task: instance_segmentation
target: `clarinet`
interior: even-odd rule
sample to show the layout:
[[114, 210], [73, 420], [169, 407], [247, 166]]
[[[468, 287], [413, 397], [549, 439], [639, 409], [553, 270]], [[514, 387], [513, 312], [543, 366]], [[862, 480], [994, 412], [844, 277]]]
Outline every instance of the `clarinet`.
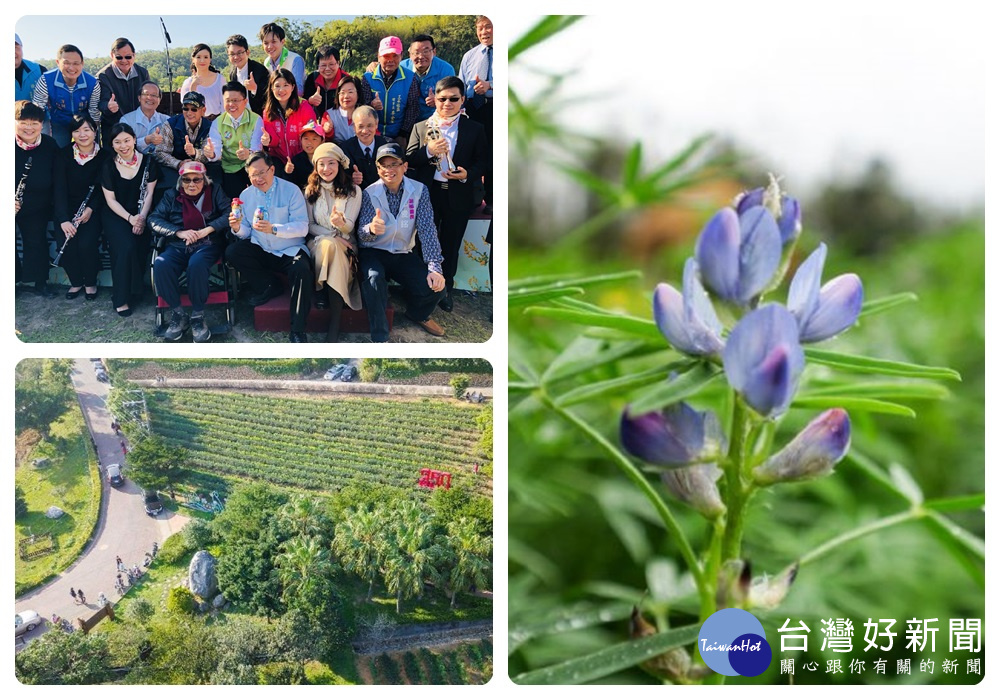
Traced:
[[147, 187], [149, 175], [149, 154], [144, 157], [147, 159], [144, 168], [143, 176], [140, 185], [140, 191], [139, 195], [137, 216], [141, 214], [147, 194]]
[[15, 201], [17, 205], [21, 205], [23, 203], [24, 193], [26, 186], [26, 180], [31, 169], [33, 156], [29, 156], [25, 164], [23, 173], [16, 189], [15, 196]]
[[[83, 214], [96, 186], [91, 184], [86, 195], [76, 213], [72, 219], [72, 222], [75, 226]], [[58, 267], [62, 256], [68, 244], [72, 238], [68, 236], [51, 264], [54, 267]]]

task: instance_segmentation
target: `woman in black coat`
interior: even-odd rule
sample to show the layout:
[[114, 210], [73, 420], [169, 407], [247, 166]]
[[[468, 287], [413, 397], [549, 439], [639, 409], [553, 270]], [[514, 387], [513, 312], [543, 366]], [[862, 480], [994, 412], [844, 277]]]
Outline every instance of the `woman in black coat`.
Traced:
[[60, 262], [66, 273], [71, 285], [66, 294], [66, 299], [75, 299], [85, 288], [85, 299], [93, 301], [97, 296], [97, 278], [100, 266], [98, 251], [102, 229], [103, 194], [100, 190], [100, 177], [109, 149], [102, 149], [97, 142], [98, 126], [88, 114], [74, 115], [70, 128], [74, 142], [61, 150], [56, 160], [55, 177], [54, 218], [57, 225], [57, 236], [61, 235], [60, 245], [63, 252]]
[[[154, 234], [165, 237], [166, 245], [153, 262], [154, 281], [158, 295], [163, 298], [171, 310], [171, 320], [164, 337], [169, 340], [179, 340], [190, 326], [195, 343], [210, 340], [211, 334], [204, 320], [204, 309], [209, 293], [209, 271], [219, 259], [225, 247], [225, 231], [229, 229], [230, 201], [224, 192], [221, 183], [215, 184], [208, 178], [205, 165], [196, 161], [184, 161], [179, 166], [179, 175], [176, 194], [167, 193], [151, 215], [149, 222]], [[186, 271], [188, 278], [188, 293], [191, 303], [191, 317], [189, 321], [181, 305], [180, 275]]]

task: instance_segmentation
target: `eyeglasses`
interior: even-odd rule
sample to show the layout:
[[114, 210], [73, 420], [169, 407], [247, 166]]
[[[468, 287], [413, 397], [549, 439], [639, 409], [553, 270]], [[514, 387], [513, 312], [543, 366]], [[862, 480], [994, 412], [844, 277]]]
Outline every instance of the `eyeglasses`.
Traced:
[[196, 184], [204, 182], [204, 177], [182, 177], [181, 179], [182, 183], [187, 184]]
[[227, 52], [228, 57], [233, 58], [237, 58], [241, 56], [246, 55], [247, 52], [245, 50], [241, 50], [237, 52]]
[[404, 165], [404, 162], [400, 161], [392, 164], [385, 164], [381, 162], [376, 163], [376, 167], [380, 170], [384, 170], [388, 171], [397, 169]]
[[451, 102], [458, 102], [463, 98], [456, 96], [449, 97], [439, 97], [435, 100], [440, 103]]
[[160, 94], [156, 93], [150, 93], [142, 92], [140, 95], [141, 97], [148, 98], [160, 99]]
[[188, 106], [183, 106], [181, 111], [188, 112], [195, 112], [199, 111], [202, 107]]
[[409, 52], [411, 56], [428, 56], [432, 54], [434, 49], [425, 49], [417, 50], [411, 49]]
[[117, 60], [121, 61], [123, 60], [130, 61], [134, 59], [134, 55], [116, 55], [113, 57]]

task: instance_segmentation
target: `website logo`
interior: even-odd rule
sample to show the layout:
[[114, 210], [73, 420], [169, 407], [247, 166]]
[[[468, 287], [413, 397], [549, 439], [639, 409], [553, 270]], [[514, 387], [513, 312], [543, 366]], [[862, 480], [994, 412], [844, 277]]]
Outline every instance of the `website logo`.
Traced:
[[714, 671], [725, 676], [757, 676], [767, 669], [772, 659], [772, 651], [766, 639], [763, 626], [755, 616], [745, 610], [734, 608], [727, 608], [712, 614], [702, 625], [698, 640], [698, 648], [703, 660]]

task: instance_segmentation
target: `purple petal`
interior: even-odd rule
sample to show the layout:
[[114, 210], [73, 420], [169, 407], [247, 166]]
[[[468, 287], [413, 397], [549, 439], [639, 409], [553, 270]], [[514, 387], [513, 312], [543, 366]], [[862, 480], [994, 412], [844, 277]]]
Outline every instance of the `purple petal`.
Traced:
[[757, 206], [763, 206], [765, 191], [763, 187], [741, 193], [738, 197], [735, 203], [737, 214], [741, 215], [751, 208]]
[[752, 207], [738, 218], [741, 231], [741, 244], [739, 252], [739, 270], [737, 294], [736, 300], [745, 305], [764, 290], [773, 278], [781, 259], [781, 238], [775, 218], [763, 207]]
[[801, 219], [801, 212], [798, 200], [790, 197], [782, 197], [781, 206], [782, 211], [778, 223], [783, 247], [786, 247], [797, 239], [802, 230]]
[[708, 296], [698, 276], [697, 264], [694, 259], [689, 258], [685, 265], [683, 280], [684, 317], [688, 337], [692, 346], [698, 348], [698, 355], [717, 355], [723, 349], [722, 333], [723, 327]]
[[822, 477], [832, 472], [835, 465], [847, 454], [850, 444], [851, 425], [848, 413], [839, 407], [824, 412], [817, 417], [780, 451], [753, 471], [754, 480], [758, 483], [764, 485], [782, 481], [797, 481]]
[[724, 299], [735, 300], [738, 289], [740, 274], [740, 248], [741, 240], [740, 223], [735, 211], [730, 208], [724, 208], [715, 214], [704, 227], [696, 243], [695, 253], [702, 278], [709, 289]]
[[690, 348], [685, 328], [683, 296], [669, 284], [661, 283], [655, 289], [653, 297], [653, 304], [654, 318], [658, 328], [672, 346], [682, 352], [690, 352]]
[[690, 463], [700, 451], [703, 434], [700, 428], [701, 415], [685, 404], [678, 404], [660, 412], [652, 412], [636, 417], [629, 416], [627, 407], [623, 412], [620, 427], [621, 442], [624, 448], [630, 453], [646, 462], [662, 466], [678, 466]]
[[768, 304], [747, 314], [736, 324], [727, 340], [723, 355], [724, 368], [730, 385], [742, 394], [747, 403], [763, 416], [778, 415], [787, 409], [797, 388], [798, 381], [805, 364], [803, 351], [798, 340], [798, 324], [790, 312], [779, 304]]
[[796, 271], [790, 284], [788, 298], [787, 307], [795, 317], [801, 327], [807, 322], [819, 303], [820, 287], [827, 249], [823, 243], [802, 263]]
[[817, 342], [833, 337], [854, 324], [859, 316], [863, 301], [863, 288], [860, 278], [852, 273], [837, 276], [825, 284], [819, 292], [817, 307], [808, 317], [800, 332], [800, 342]]

